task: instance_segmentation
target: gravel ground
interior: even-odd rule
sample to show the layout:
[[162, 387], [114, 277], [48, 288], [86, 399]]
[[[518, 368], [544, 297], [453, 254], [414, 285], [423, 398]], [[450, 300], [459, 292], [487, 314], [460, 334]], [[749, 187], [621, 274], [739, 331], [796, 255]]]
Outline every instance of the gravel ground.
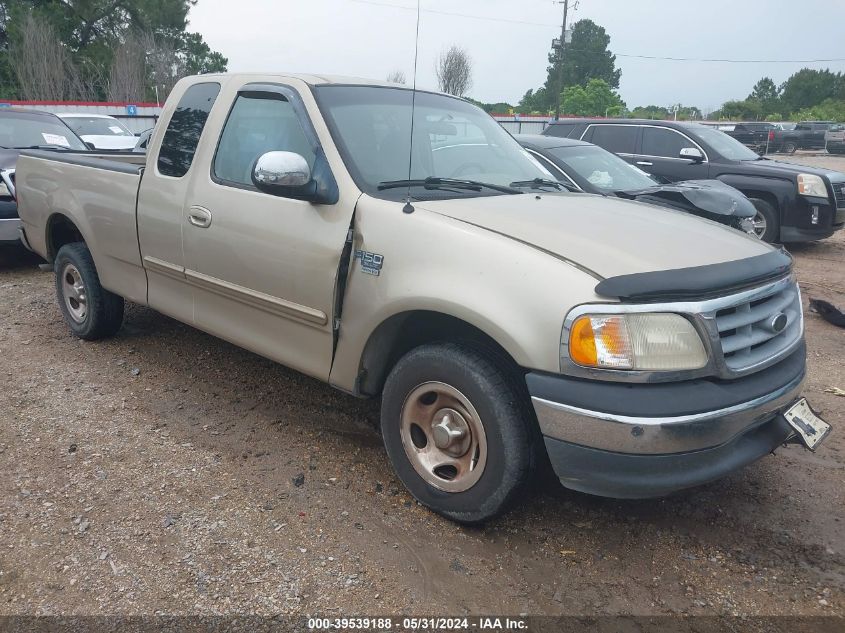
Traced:
[[[0, 614], [416, 614], [660, 614], [841, 615], [845, 612], [844, 399], [824, 390], [845, 385], [845, 333], [808, 313], [809, 376], [806, 395], [836, 430], [816, 454], [789, 447], [722, 481], [662, 500], [620, 501], [595, 498], [544, 484], [507, 516], [481, 529], [460, 528], [417, 505], [393, 476], [377, 433], [378, 403], [358, 400], [139, 306], [129, 307], [124, 328], [114, 340], [93, 344], [76, 341], [61, 322], [50, 273], [38, 271], [34, 261], [14, 256], [0, 268]], [[818, 296], [845, 308], [845, 233], [823, 242], [794, 248], [804, 300]], [[845, 159], [801, 157], [793, 159], [845, 169]]]

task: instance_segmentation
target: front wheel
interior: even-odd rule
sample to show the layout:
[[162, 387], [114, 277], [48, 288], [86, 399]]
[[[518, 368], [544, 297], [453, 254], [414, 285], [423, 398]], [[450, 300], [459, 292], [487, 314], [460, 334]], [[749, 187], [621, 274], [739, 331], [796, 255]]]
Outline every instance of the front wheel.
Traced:
[[416, 348], [402, 358], [389, 375], [383, 392], [381, 428], [386, 450], [397, 475], [416, 499], [436, 512], [454, 521], [471, 524], [481, 523], [503, 512], [531, 478], [537, 463], [538, 432], [524, 390], [498, 357], [479, 348], [455, 344], [432, 344]]
[[770, 243], [774, 242], [778, 239], [780, 232], [780, 224], [777, 212], [773, 206], [768, 202], [764, 200], [756, 198], [749, 198], [757, 211], [752, 221], [754, 233], [760, 240]]
[[123, 298], [103, 288], [100, 282], [90, 251], [84, 243], [78, 242], [65, 245], [57, 253], [54, 264], [57, 296], [64, 320], [75, 335], [84, 340], [97, 340], [114, 335], [122, 325], [124, 309], [124, 302]]

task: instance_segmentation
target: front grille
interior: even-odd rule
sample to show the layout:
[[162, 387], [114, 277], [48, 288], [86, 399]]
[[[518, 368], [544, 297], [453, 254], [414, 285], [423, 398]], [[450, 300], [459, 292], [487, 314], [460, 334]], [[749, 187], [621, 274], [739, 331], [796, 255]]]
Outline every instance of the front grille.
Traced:
[[845, 183], [832, 183], [837, 208], [841, 209], [845, 208]]
[[[793, 345], [802, 335], [802, 308], [797, 285], [793, 283], [783, 287], [773, 287], [771, 293], [718, 311], [715, 320], [723, 355], [728, 369], [735, 372], [744, 370], [769, 360]], [[786, 325], [780, 330], [773, 324], [779, 315], [786, 315]]]

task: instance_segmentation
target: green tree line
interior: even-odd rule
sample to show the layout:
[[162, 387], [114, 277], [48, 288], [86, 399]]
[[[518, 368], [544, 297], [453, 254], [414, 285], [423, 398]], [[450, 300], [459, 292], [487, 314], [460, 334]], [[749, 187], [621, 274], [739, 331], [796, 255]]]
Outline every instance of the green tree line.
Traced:
[[228, 60], [218, 52], [211, 50], [200, 34], [187, 31], [187, 15], [198, 0], [1, 0], [0, 5], [0, 99], [51, 99], [59, 95], [64, 99], [117, 100], [155, 100], [156, 94], [163, 99], [176, 80], [185, 75], [226, 70]]

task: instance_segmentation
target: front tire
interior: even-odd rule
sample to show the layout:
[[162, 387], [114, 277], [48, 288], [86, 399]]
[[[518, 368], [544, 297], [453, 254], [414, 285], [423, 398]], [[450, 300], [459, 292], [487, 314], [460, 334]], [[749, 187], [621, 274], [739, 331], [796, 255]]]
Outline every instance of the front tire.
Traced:
[[445, 517], [461, 523], [476, 524], [489, 520], [506, 510], [533, 475], [538, 461], [538, 432], [525, 389], [497, 355], [467, 344], [427, 344], [410, 351], [394, 367], [387, 379], [382, 398], [381, 428], [386, 450], [396, 473], [410, 492], [419, 502]]
[[78, 242], [64, 245], [56, 255], [54, 266], [57, 296], [64, 319], [71, 331], [79, 338], [90, 341], [103, 339], [114, 335], [122, 325], [124, 310], [124, 302], [123, 298], [103, 288], [100, 282], [90, 251], [84, 243]]
[[773, 243], [779, 239], [780, 231], [780, 223], [777, 211], [768, 201], [757, 198], [750, 198], [750, 200], [758, 212], [753, 219], [754, 229], [755, 234], [759, 239], [768, 243]]

